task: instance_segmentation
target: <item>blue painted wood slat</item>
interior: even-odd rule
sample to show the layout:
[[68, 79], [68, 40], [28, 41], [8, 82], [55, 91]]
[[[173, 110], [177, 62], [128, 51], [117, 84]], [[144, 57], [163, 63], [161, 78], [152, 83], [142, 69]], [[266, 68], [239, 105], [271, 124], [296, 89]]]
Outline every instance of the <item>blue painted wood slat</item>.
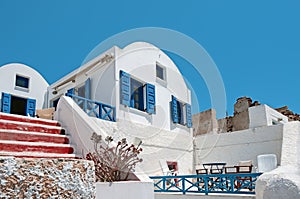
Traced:
[[146, 86], [146, 112], [147, 112], [151, 114], [155, 114], [156, 113], [156, 109], [155, 104], [156, 103], [155, 96], [155, 86], [151, 84], [147, 83], [149, 84], [144, 85]]
[[11, 109], [11, 95], [7, 93], [2, 93], [1, 102], [1, 111], [5, 113], [10, 113]]
[[26, 114], [26, 115], [30, 115], [31, 117], [35, 117], [36, 101], [35, 99], [27, 99]]
[[188, 128], [191, 128], [192, 126], [192, 116], [191, 105], [189, 104], [187, 104], [185, 105], [186, 109], [186, 119], [187, 123], [186, 124]]
[[120, 103], [127, 106], [130, 106], [130, 98], [131, 94], [130, 83], [130, 74], [127, 73], [123, 71], [120, 71]]
[[172, 95], [171, 106], [171, 110], [172, 120], [174, 123], [178, 123], [179, 122], [178, 115], [177, 105], [177, 101], [176, 97]]

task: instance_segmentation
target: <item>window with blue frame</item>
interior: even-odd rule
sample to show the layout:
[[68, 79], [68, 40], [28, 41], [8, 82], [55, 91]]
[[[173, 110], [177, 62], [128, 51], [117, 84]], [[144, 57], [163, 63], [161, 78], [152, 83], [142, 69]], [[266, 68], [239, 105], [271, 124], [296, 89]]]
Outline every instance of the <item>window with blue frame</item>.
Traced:
[[156, 110], [155, 109], [155, 86], [151, 84], [142, 82], [133, 77], [129, 74], [123, 71], [120, 71], [120, 103], [126, 106], [137, 109], [143, 111], [144, 111], [150, 114], [155, 114]]
[[23, 76], [17, 75], [16, 76], [15, 86], [27, 89], [29, 89], [29, 78]]
[[173, 123], [188, 126], [186, 127], [191, 128], [192, 126], [192, 119], [191, 106], [190, 104], [179, 101], [176, 97], [172, 95], [171, 104], [171, 116]]

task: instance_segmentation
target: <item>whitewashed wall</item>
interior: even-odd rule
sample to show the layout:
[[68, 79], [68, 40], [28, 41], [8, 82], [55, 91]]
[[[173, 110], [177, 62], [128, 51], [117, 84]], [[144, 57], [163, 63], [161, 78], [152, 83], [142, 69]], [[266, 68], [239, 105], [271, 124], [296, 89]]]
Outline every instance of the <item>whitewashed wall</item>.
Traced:
[[281, 166], [274, 170], [267, 172], [260, 176], [256, 183], [256, 199], [270, 199], [293, 198], [300, 198], [300, 122], [294, 121], [284, 124], [283, 130], [282, 153], [281, 162]]
[[110, 122], [87, 116], [81, 109], [80, 107], [75, 104], [71, 98], [67, 97], [62, 97], [58, 104], [57, 111], [54, 118], [61, 122], [62, 126], [70, 136], [71, 144], [75, 146], [76, 150], [75, 153], [80, 156], [87, 154], [88, 151], [93, 151], [93, 145], [90, 139], [93, 132], [95, 132], [101, 135], [105, 138], [107, 135], [111, 135], [117, 141], [122, 138], [127, 138], [129, 143], [135, 143], [137, 138], [143, 141], [143, 151], [141, 155], [143, 162], [139, 165], [142, 171], [149, 175], [163, 175], [159, 161], [162, 159], [168, 161], [178, 161], [178, 166], [179, 174], [183, 175], [192, 173], [192, 137], [183, 132], [174, 134], [173, 132], [163, 130], [150, 126], [140, 125], [126, 121], [120, 122]]
[[[18, 63], [12, 63], [0, 67], [0, 92], [3, 92], [12, 94], [19, 97], [36, 99], [36, 109], [40, 109], [44, 107], [44, 102], [46, 102], [45, 95], [47, 90], [48, 84], [44, 78], [37, 71], [30, 67], [26, 65]], [[17, 74], [21, 76], [28, 77], [29, 79], [29, 87], [28, 91], [24, 91], [19, 89], [16, 89], [15, 85], [16, 77]]]
[[225, 162], [229, 165], [237, 165], [239, 161], [248, 160], [252, 160], [254, 165], [257, 166], [257, 156], [261, 154], [276, 154], [277, 158], [278, 164], [280, 164], [281, 158], [281, 151], [283, 128], [283, 124], [268, 126], [227, 133], [215, 134], [208, 134], [195, 137], [196, 153], [196, 164], [199, 165], [209, 162]]
[[274, 124], [272, 123], [281, 124], [286, 123], [288, 122], [288, 118], [282, 114], [268, 106], [264, 104], [262, 104], [262, 105], [250, 107], [248, 110], [249, 110], [249, 117], [250, 121], [249, 128], [252, 128], [264, 126], [269, 126]]
[[192, 174], [193, 156], [193, 140], [191, 136], [184, 132], [173, 133], [173, 132], [160, 129], [155, 127], [138, 124], [127, 121], [122, 121], [114, 123], [106, 121], [93, 118], [94, 122], [105, 132], [109, 134], [114, 138], [118, 140], [125, 138], [131, 143], [137, 142], [134, 140], [141, 140], [143, 144], [142, 145], [143, 153], [142, 151], [141, 157], [143, 158], [143, 162], [140, 164], [143, 171], [149, 175], [163, 175], [162, 169], [159, 160], [173, 161], [178, 163], [178, 175]]

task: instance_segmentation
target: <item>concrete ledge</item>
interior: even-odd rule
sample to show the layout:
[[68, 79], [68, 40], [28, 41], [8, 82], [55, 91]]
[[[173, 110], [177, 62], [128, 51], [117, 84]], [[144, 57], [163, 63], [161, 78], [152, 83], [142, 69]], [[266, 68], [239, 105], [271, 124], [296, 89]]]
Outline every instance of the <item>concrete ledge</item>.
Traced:
[[207, 195], [199, 194], [188, 194], [184, 195], [182, 194], [160, 193], [156, 193], [155, 195], [155, 199], [255, 199], [255, 195], [234, 194], [211, 194]]
[[153, 182], [129, 181], [124, 181], [120, 182], [115, 182], [111, 183], [105, 182], [100, 182], [96, 183], [96, 199], [119, 199], [123, 198], [134, 199], [154, 199], [154, 189]]

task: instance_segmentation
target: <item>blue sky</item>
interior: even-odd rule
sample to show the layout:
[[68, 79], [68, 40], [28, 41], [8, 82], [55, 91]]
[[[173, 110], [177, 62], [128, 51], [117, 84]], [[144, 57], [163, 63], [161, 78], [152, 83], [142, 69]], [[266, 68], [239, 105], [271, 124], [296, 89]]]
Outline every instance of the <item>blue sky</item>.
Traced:
[[[211, 0], [203, 1], [199, 0], [181, 1], [140, 1], [135, 0], [127, 1], [80, 1], [66, 0], [62, 1], [2, 0], [0, 4], [0, 65], [12, 62], [19, 62], [27, 64], [39, 71], [50, 84], [64, 75], [80, 66], [88, 53], [102, 41], [115, 34], [130, 29], [142, 27], [160, 27], [172, 29], [188, 35], [203, 46], [217, 65], [224, 81], [227, 98], [227, 108], [230, 116], [233, 112], [233, 105], [236, 99], [241, 96], [249, 96], [256, 100], [274, 107], [288, 105], [291, 110], [300, 113], [299, 73], [300, 61], [300, 2], [296, 0], [279, 1], [275, 0], [254, 0], [250, 1], [232, 0]], [[201, 77], [191, 75], [192, 71], [184, 70], [189, 63], [175, 55], [169, 54], [186, 77], [190, 77], [190, 83], [196, 85], [196, 91], [201, 111], [210, 108], [210, 98], [206, 85]]]

